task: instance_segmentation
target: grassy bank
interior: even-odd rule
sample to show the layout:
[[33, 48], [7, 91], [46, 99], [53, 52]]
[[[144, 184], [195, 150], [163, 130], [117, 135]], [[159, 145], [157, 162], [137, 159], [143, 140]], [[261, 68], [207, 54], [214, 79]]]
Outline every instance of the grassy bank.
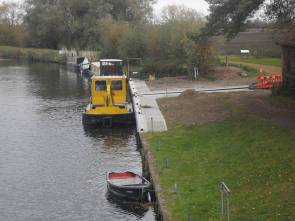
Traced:
[[[191, 220], [220, 220], [220, 195], [218, 184], [224, 180], [232, 191], [231, 208], [232, 220], [295, 220], [295, 150], [294, 146], [295, 140], [294, 133], [255, 117], [241, 117], [217, 123], [211, 123], [200, 126], [194, 126], [178, 127], [167, 132], [150, 135], [149, 139], [152, 151], [156, 161], [158, 171], [161, 177], [161, 186], [167, 202], [167, 206], [170, 210], [174, 221], [187, 220], [190, 215]], [[174, 184], [177, 184], [177, 194], [172, 192]]]
[[[259, 71], [256, 69], [250, 66], [236, 63], [230, 63], [229, 61], [228, 66], [232, 67], [236, 67], [240, 68], [246, 73], [248, 77], [255, 77], [259, 75]], [[225, 63], [222, 64], [225, 65]]]
[[19, 48], [7, 46], [0, 46], [0, 57], [4, 58], [15, 59], [21, 59], [31, 61], [47, 62], [62, 63], [66, 62], [66, 60], [65, 56], [59, 54], [57, 50], [44, 49], [26, 48]]
[[[259, 58], [251, 56], [245, 57], [244, 57], [236, 55], [230, 55], [228, 56], [228, 60], [229, 64], [231, 62], [248, 63], [254, 64], [265, 65], [272, 66], [281, 67], [281, 58], [265, 58], [267, 57]], [[225, 62], [226, 58], [226, 56], [220, 56], [221, 61]]]

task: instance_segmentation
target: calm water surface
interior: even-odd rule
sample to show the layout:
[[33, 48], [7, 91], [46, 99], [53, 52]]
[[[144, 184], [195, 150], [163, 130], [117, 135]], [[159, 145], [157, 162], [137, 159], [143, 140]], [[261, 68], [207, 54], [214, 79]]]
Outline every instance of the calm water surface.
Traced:
[[133, 128], [124, 129], [92, 130], [83, 128], [81, 121], [81, 114], [89, 99], [89, 81], [75, 73], [68, 71], [62, 66], [50, 64], [22, 64], [11, 61], [0, 60], [0, 220], [112, 220], [131, 220], [156, 221], [154, 208], [128, 202], [118, 201], [107, 194], [105, 175], [107, 171], [114, 171], [131, 170], [138, 173], [142, 173], [141, 157], [137, 149], [136, 134]]

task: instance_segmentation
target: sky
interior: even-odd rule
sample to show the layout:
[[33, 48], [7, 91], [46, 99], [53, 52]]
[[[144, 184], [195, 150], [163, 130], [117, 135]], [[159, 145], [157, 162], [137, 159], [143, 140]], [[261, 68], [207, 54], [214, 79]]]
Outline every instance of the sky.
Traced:
[[154, 7], [155, 14], [158, 15], [160, 14], [162, 8], [168, 5], [172, 5], [174, 4], [178, 5], [182, 5], [192, 8], [205, 15], [209, 14], [208, 13], [208, 4], [203, 0], [157, 0], [157, 2]]

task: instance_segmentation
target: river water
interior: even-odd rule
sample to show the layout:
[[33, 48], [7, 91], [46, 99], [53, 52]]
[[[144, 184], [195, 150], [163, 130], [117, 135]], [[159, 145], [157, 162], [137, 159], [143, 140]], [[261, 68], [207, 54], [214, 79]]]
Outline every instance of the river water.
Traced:
[[157, 219], [153, 207], [115, 199], [107, 193], [105, 177], [107, 171], [121, 171], [130, 170], [142, 174], [142, 165], [134, 128], [114, 129], [84, 129], [81, 122], [81, 115], [89, 99], [89, 84], [88, 79], [84, 78], [60, 65], [35, 63], [35, 64], [18, 63], [6, 60], [0, 60], [0, 220], [10, 221], [19, 220], [89, 220], [108, 221], [131, 220], [153, 221]]

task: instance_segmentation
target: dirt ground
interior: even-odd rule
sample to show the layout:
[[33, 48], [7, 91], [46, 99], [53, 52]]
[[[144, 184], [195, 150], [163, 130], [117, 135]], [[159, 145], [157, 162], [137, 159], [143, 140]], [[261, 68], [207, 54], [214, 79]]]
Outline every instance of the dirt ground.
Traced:
[[166, 120], [168, 128], [172, 128], [180, 124], [184, 125], [201, 124], [221, 121], [225, 119], [243, 114], [252, 114], [259, 117], [270, 120], [277, 124], [295, 131], [295, 100], [286, 98], [271, 96], [269, 91], [244, 92], [226, 93], [216, 93], [210, 94], [197, 92], [193, 90], [187, 90], [177, 97], [171, 98], [164, 98], [158, 99], [159, 106]]
[[232, 67], [216, 67], [210, 75], [210, 79], [202, 78], [198, 80], [194, 80], [190, 79], [186, 76], [171, 77], [167, 77], [161, 78], [151, 82], [147, 82], [147, 84], [152, 91], [159, 90], [166, 90], [181, 89], [196, 88], [203, 89], [201, 88], [219, 87], [228, 86], [245, 85], [249, 85], [255, 82], [255, 78], [251, 77], [245, 77], [241, 76], [242, 71], [240, 68]]

